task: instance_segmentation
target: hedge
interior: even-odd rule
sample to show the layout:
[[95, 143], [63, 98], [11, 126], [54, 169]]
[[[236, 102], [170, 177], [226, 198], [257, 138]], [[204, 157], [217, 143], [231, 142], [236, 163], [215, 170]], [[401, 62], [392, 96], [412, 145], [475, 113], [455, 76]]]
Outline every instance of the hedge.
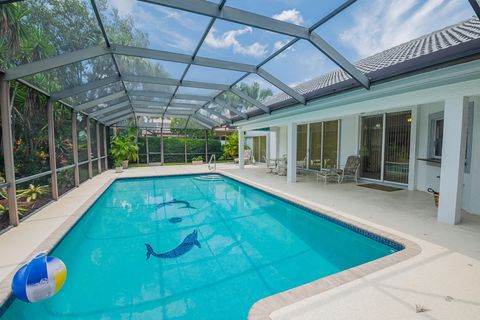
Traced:
[[[185, 162], [185, 138], [165, 137], [164, 140], [164, 160], [166, 163]], [[197, 139], [187, 138], [187, 161], [191, 161], [193, 157], [198, 156], [205, 157], [205, 139]], [[209, 156], [215, 153], [217, 160], [223, 153], [223, 148], [219, 139], [208, 139], [208, 152]], [[148, 140], [149, 148], [149, 152], [160, 152], [161, 137], [149, 137]], [[144, 155], [146, 152], [145, 141], [145, 137], [138, 137], [139, 153]], [[160, 162], [160, 155], [154, 155], [150, 154], [150, 162]], [[140, 156], [140, 163], [146, 162], [146, 157]]]

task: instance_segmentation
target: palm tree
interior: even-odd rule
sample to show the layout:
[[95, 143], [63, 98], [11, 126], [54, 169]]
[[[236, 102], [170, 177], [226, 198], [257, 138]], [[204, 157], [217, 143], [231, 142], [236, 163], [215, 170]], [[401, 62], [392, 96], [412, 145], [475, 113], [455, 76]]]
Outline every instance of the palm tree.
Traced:
[[[258, 101], [263, 101], [274, 94], [270, 88], [263, 89], [260, 88], [260, 84], [258, 82], [254, 82], [251, 84], [241, 83], [238, 88], [238, 89], [252, 98]], [[248, 104], [242, 99], [236, 95], [230, 92], [225, 92], [222, 96], [224, 101], [228, 104], [237, 108], [242, 111], [248, 111]], [[228, 112], [227, 110], [223, 112]]]
[[9, 5], [4, 5], [0, 6], [0, 32], [3, 36], [1, 40], [7, 51], [11, 56], [15, 56], [20, 48], [22, 41], [28, 37], [29, 30], [23, 22], [22, 19], [28, 15], [28, 11], [21, 6], [16, 4], [11, 4]]

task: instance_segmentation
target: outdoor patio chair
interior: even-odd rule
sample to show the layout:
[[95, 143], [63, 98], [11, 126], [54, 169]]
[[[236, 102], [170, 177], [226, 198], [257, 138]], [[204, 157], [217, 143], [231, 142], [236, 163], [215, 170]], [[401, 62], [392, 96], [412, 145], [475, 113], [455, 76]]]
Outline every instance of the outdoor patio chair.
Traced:
[[340, 182], [340, 178], [339, 171], [338, 169], [323, 169], [317, 172], [317, 182], [321, 179], [323, 180], [325, 184], [330, 181]]
[[286, 176], [287, 174], [287, 159], [285, 155], [284, 157], [278, 160], [277, 159], [276, 167], [273, 171], [273, 173], [277, 174], [280, 176]]
[[[245, 164], [249, 164], [251, 161], [252, 155], [251, 150], [244, 150], [244, 162]], [[235, 158], [234, 161], [235, 164], [238, 164], [239, 162], [239, 158]]]
[[274, 171], [277, 167], [277, 164], [278, 160], [276, 159], [268, 159], [270, 160], [266, 160], [266, 167], [268, 171], [268, 173], [274, 173]]
[[342, 168], [337, 170], [338, 176], [339, 174], [339, 178], [338, 182], [341, 183], [343, 182], [345, 178], [349, 178], [353, 179], [358, 185], [358, 176], [360, 165], [360, 157], [358, 156], [353, 156], [353, 155], [348, 157], [345, 165], [342, 170]]
[[297, 174], [304, 174], [306, 172], [307, 168], [307, 160], [308, 162], [307, 156], [301, 161], [297, 161], [296, 170], [297, 170]]

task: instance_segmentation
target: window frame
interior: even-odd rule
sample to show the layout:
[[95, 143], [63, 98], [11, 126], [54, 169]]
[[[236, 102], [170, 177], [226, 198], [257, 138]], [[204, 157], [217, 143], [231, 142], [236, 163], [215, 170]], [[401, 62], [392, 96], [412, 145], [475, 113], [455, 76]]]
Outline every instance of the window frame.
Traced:
[[[428, 153], [427, 157], [430, 159], [436, 159], [440, 160], [442, 159], [442, 155], [439, 156], [435, 154], [435, 145], [436, 145], [435, 141], [437, 126], [437, 122], [440, 121], [444, 121], [444, 112], [442, 111], [440, 112], [434, 113], [429, 115], [429, 126], [428, 147]], [[443, 142], [443, 131], [442, 133], [442, 144]], [[443, 147], [442, 149], [442, 154], [443, 152]]]

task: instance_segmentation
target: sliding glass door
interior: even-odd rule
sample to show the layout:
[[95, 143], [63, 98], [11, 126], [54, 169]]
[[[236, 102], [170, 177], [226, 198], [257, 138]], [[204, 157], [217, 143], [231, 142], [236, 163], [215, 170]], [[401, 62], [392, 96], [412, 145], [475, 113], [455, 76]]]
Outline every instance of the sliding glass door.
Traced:
[[377, 115], [375, 116], [363, 117], [361, 124], [361, 136], [360, 155], [361, 159], [360, 176], [362, 177], [381, 180], [382, 156], [383, 123], [383, 115]]
[[389, 181], [407, 184], [408, 182], [410, 148], [411, 120], [411, 111], [406, 112], [390, 113], [386, 114], [385, 133], [384, 180]]
[[405, 184], [408, 183], [409, 161], [410, 152], [411, 116], [411, 111], [408, 111], [362, 117], [361, 124], [361, 135], [360, 152], [361, 162], [360, 175], [361, 177]]

